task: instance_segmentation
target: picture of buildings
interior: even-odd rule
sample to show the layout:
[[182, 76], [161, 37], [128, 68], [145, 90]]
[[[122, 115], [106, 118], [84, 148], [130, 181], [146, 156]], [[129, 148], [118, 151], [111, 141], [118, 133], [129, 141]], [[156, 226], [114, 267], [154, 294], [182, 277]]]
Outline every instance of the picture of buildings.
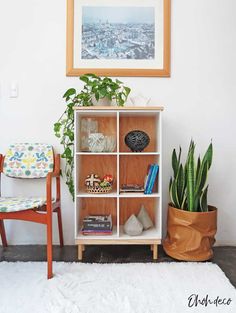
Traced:
[[123, 59], [146, 60], [155, 58], [155, 27], [154, 8], [150, 7], [83, 7], [82, 14], [82, 40], [81, 59]]

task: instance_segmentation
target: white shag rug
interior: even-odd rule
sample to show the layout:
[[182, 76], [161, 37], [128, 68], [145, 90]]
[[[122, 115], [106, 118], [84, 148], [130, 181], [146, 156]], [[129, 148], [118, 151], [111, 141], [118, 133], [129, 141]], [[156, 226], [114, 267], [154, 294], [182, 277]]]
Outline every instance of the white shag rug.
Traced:
[[[219, 267], [211, 263], [159, 263], [139, 264], [135, 263], [127, 264], [94, 264], [72, 263], [54, 263], [54, 279], [46, 280], [46, 263], [40, 262], [20, 262], [14, 263], [0, 262], [0, 313], [7, 313], [136, 313], [160, 313], [211, 312], [215, 313], [220, 312], [236, 312], [236, 291]], [[195, 306], [197, 294], [199, 300], [207, 302], [207, 306], [200, 304]], [[225, 301], [231, 298], [230, 304], [219, 304], [219, 298]], [[214, 301], [218, 297], [217, 304], [209, 304], [206, 300]], [[191, 301], [188, 298], [194, 294]], [[188, 304], [194, 304], [189, 308]]]

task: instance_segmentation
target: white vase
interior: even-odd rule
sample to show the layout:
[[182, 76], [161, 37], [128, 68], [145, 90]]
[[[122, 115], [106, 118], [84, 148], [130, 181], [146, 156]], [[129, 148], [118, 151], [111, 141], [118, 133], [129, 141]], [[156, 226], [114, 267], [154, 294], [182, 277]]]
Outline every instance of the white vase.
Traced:
[[93, 94], [92, 98], [92, 102], [94, 106], [111, 106], [112, 104], [112, 102], [109, 98], [105, 97], [101, 99], [98, 100], [98, 102]]

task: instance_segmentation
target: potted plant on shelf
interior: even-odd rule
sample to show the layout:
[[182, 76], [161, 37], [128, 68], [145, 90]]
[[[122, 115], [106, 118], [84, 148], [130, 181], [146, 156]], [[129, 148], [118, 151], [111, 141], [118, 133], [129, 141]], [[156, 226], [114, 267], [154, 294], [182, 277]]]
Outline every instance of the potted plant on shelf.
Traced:
[[66, 100], [70, 100], [72, 96], [72, 100], [75, 106], [85, 106], [100, 105], [104, 106], [110, 105], [113, 103], [118, 106], [124, 106], [125, 102], [126, 102], [131, 90], [130, 88], [124, 85], [124, 83], [117, 79], [113, 80], [108, 77], [100, 77], [93, 74], [87, 74], [80, 76], [80, 80], [85, 83], [83, 89], [78, 93], [76, 93], [76, 89], [72, 88], [67, 91], [64, 96]]
[[207, 175], [212, 163], [213, 149], [212, 142], [209, 146], [202, 160], [199, 155], [197, 163], [195, 159], [195, 143], [191, 141], [185, 165], [181, 164], [181, 147], [177, 158], [176, 149], [173, 150], [172, 159], [173, 177], [170, 178], [169, 191], [171, 201], [168, 210], [167, 236], [163, 244], [164, 249], [167, 254], [175, 259], [189, 261], [202, 261], [210, 259], [213, 255], [212, 247], [215, 241], [215, 236], [217, 228], [217, 210], [215, 207], [208, 205], [207, 200], [208, 185], [206, 184], [207, 180]]
[[[84, 82], [85, 84], [82, 90], [77, 93], [75, 88], [68, 89], [63, 96], [67, 104], [66, 109], [58, 120], [54, 125], [54, 132], [56, 137], [60, 138], [60, 142], [63, 146], [64, 150], [61, 157], [65, 159], [65, 165], [64, 174], [69, 191], [74, 199], [74, 183], [73, 179], [74, 159], [74, 111], [72, 107], [79, 106], [105, 105], [109, 105], [113, 100], [117, 106], [124, 106], [131, 90], [129, 87], [124, 86], [123, 82], [117, 79], [113, 80], [108, 77], [101, 78], [93, 74], [87, 74], [80, 76], [80, 80]], [[103, 103], [99, 102], [101, 99]]]

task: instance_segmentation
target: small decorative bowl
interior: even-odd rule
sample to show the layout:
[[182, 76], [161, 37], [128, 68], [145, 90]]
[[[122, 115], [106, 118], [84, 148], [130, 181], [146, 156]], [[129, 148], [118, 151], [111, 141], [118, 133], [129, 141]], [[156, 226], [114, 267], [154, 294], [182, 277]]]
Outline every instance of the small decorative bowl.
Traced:
[[126, 145], [130, 148], [132, 152], [141, 152], [147, 147], [150, 142], [150, 138], [149, 138], [148, 134], [143, 131], [138, 130], [134, 130], [130, 132], [125, 136], [125, 141]]

